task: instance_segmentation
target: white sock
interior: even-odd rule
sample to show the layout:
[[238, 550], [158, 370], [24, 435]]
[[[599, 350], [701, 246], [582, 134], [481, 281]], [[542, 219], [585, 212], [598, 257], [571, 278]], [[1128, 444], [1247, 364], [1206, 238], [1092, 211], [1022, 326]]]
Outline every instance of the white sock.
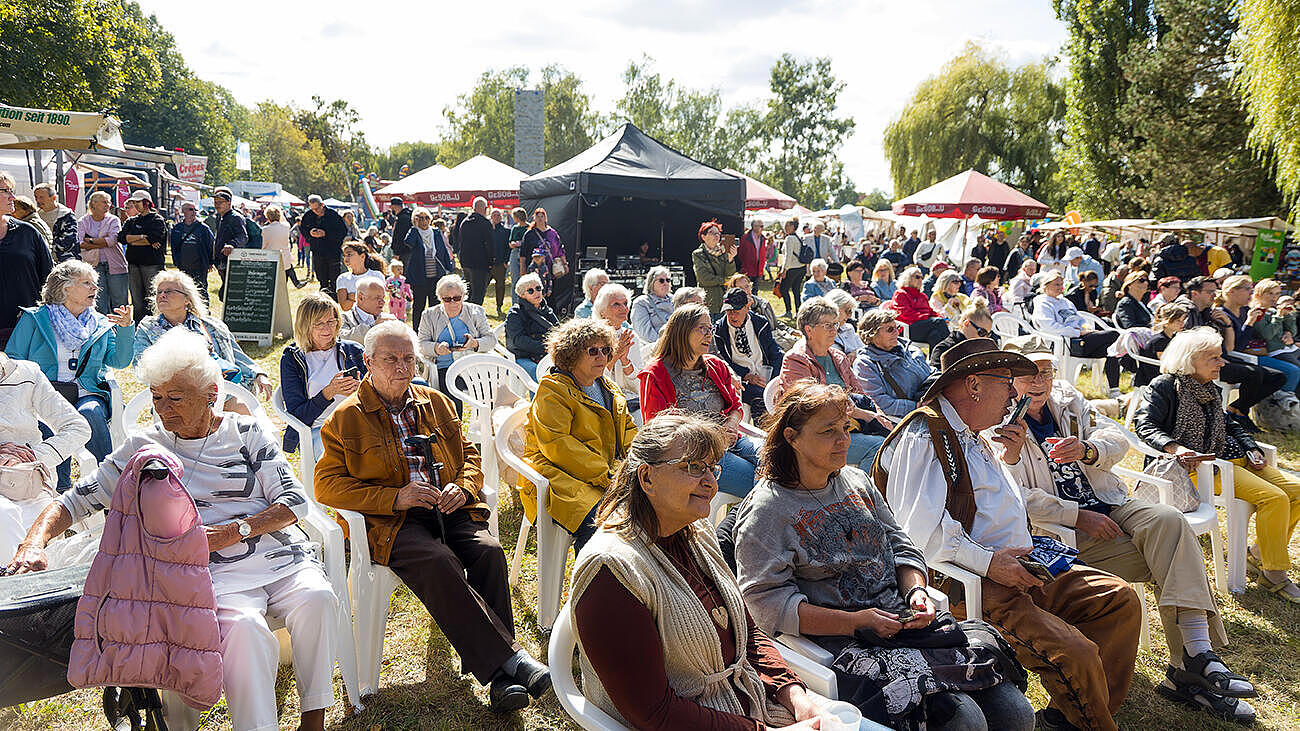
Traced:
[[1194, 657], [1204, 652], [1212, 649], [1209, 633], [1208, 615], [1202, 610], [1194, 610], [1180, 609], [1177, 613], [1177, 624], [1181, 633], [1184, 647], [1188, 656]]

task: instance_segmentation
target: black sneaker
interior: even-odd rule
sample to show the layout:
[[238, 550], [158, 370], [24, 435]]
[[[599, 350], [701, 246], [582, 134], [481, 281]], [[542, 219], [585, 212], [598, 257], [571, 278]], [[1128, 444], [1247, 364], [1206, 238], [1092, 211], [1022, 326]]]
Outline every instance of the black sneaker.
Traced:
[[489, 683], [489, 707], [492, 712], [502, 714], [517, 711], [527, 706], [530, 700], [528, 692], [523, 686], [518, 684], [514, 678], [500, 671]]

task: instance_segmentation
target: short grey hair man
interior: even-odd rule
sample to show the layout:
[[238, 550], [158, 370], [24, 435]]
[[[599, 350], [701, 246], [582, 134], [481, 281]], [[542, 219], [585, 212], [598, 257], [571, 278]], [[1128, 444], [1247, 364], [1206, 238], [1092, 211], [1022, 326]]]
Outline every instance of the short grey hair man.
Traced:
[[370, 356], [374, 355], [378, 341], [384, 338], [400, 338], [405, 339], [410, 343], [413, 353], [419, 354], [419, 342], [415, 331], [403, 322], [395, 320], [389, 320], [377, 324], [369, 329], [364, 338], [363, 346], [365, 355]]

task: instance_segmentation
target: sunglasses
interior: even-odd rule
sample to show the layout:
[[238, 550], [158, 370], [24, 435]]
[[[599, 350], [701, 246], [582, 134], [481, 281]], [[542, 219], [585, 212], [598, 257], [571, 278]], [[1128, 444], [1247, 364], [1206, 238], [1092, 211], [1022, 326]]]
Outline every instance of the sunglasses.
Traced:
[[540, 288], [534, 287], [529, 287], [524, 290], [524, 294], [532, 294], [538, 292]]
[[449, 303], [458, 302], [462, 301], [463, 297], [459, 295], [455, 296], [445, 297], [440, 297], [441, 302], [445, 303]]
[[592, 346], [587, 348], [587, 354], [591, 357], [603, 356], [607, 358], [611, 356], [613, 349], [609, 346]]
[[655, 279], [656, 283], [670, 283], [671, 281], [670, 279], [666, 278], [657, 278], [659, 279]]
[[660, 462], [651, 463], [665, 465], [679, 464], [684, 472], [689, 476], [693, 478], [701, 478], [707, 473], [711, 473], [715, 480], [719, 479], [722, 471], [720, 464], [711, 464], [697, 460], [686, 460], [682, 458], [679, 458]]

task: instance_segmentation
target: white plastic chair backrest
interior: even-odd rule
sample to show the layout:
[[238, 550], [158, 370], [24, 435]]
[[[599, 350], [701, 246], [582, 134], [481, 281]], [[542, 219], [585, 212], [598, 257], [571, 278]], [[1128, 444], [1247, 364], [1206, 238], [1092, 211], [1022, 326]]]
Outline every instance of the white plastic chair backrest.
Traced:
[[554, 365], [551, 355], [548, 353], [539, 360], [537, 365], [536, 372], [538, 380], [552, 372]]
[[[253, 394], [242, 386], [222, 380], [220, 384], [220, 392], [214, 409], [219, 413], [223, 412], [226, 400], [233, 397], [246, 407], [273, 439], [277, 439], [277, 432], [261, 404]], [[139, 419], [145, 408], [151, 406], [151, 392], [147, 389], [133, 396], [123, 409], [122, 427], [124, 434], [128, 436], [140, 430]], [[152, 416], [152, 422], [157, 422], [157, 416], [155, 412]]]
[[499, 388], [506, 384], [519, 398], [527, 400], [538, 386], [522, 367], [497, 355], [487, 354], [476, 354], [456, 360], [448, 370], [446, 376], [448, 382], [446, 386], [450, 392], [476, 410], [490, 410], [495, 406]]
[[562, 608], [552, 631], [547, 654], [554, 692], [561, 705], [571, 718], [587, 731], [628, 731], [628, 729], [597, 707], [583, 695], [573, 679], [572, 661], [576, 643], [576, 635], [572, 625], [570, 605], [566, 603]]
[[775, 407], [777, 395], [780, 388], [780, 381], [779, 374], [774, 374], [764, 389], [763, 395], [765, 407], [768, 413], [771, 414], [775, 412]]
[[294, 416], [288, 412], [284, 402], [282, 388], [278, 386], [273, 393], [271, 403], [273, 410], [285, 421], [287, 426], [295, 431], [298, 436], [302, 479], [304, 484], [314, 491], [313, 483], [314, 475], [314, 466], [319, 456], [315, 454], [315, 449], [310, 428]]
[[1083, 311], [1077, 312], [1083, 320], [1097, 330], [1102, 331], [1114, 330], [1115, 328], [1112, 323], [1106, 321], [1092, 313]]
[[1022, 326], [1029, 330], [1028, 323], [1012, 314], [1005, 312], [998, 312], [992, 314], [993, 331], [1003, 337], [1016, 337], [1020, 335]]
[[538, 473], [512, 447], [510, 443], [512, 435], [523, 430], [525, 426], [529, 408], [529, 403], [522, 403], [515, 407], [509, 413], [498, 429], [494, 437], [497, 455], [508, 465], [520, 473], [540, 488], [547, 484], [547, 480]]

